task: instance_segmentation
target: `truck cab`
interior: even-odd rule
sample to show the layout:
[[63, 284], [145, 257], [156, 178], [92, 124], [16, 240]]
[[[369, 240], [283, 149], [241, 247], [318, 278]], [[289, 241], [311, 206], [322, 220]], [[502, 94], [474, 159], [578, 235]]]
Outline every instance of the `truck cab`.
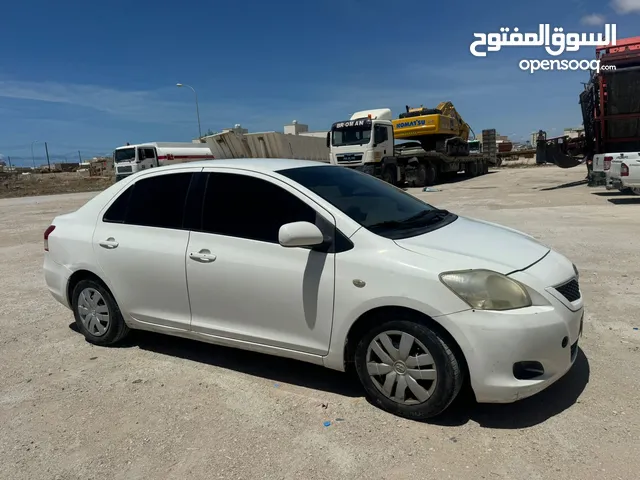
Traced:
[[330, 149], [330, 163], [359, 169], [380, 165], [385, 157], [394, 157], [394, 140], [391, 109], [374, 109], [354, 113], [349, 120], [334, 123], [327, 135], [327, 145]]
[[116, 148], [113, 155], [116, 178], [116, 182], [132, 174], [145, 169], [158, 166], [158, 160], [157, 151], [154, 145], [148, 144], [149, 145], [142, 144], [140, 145], [127, 145]]

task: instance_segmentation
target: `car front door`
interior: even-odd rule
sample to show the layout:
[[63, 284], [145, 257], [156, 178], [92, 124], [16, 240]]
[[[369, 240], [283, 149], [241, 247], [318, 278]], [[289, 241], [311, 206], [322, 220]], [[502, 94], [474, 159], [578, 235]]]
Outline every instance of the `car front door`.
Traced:
[[336, 222], [329, 213], [285, 183], [273, 177], [251, 172], [236, 173], [204, 168], [207, 177], [200, 231], [191, 231], [187, 254], [187, 278], [192, 316], [191, 326], [193, 331], [236, 340], [320, 355], [328, 353], [333, 316], [335, 253], [329, 248], [285, 248], [278, 243], [278, 230], [284, 224], [297, 221], [308, 221], [319, 226], [327, 239], [331, 239]]
[[188, 330], [190, 325], [190, 312], [185, 270], [185, 257], [190, 230], [183, 227], [186, 201], [190, 184], [199, 168], [189, 171], [182, 170], [178, 173], [158, 174], [152, 173], [138, 180], [115, 198], [100, 214], [93, 236], [93, 248], [101, 271], [101, 276], [108, 285], [123, 313], [141, 322]]

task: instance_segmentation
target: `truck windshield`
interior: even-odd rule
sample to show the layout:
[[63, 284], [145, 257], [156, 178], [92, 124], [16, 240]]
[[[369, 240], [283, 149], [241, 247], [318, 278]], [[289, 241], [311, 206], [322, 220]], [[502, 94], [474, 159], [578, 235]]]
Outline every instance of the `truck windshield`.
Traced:
[[395, 239], [409, 238], [435, 230], [454, 221], [457, 216], [445, 210], [438, 209], [407, 193], [402, 190], [372, 176], [341, 166], [314, 166], [280, 170], [278, 173], [294, 181], [318, 195], [370, 231], [386, 238]]
[[332, 145], [338, 147], [338, 146], [357, 145], [361, 145], [368, 144], [371, 138], [371, 126], [367, 127], [354, 127], [342, 129], [332, 129]]
[[117, 162], [131, 161], [135, 159], [135, 148], [130, 148], [116, 149], [114, 153], [114, 160], [117, 164]]

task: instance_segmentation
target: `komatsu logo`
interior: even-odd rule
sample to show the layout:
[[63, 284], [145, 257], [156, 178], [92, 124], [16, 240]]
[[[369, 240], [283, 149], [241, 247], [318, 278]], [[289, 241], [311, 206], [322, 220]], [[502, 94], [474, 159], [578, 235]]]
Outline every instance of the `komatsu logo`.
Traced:
[[413, 121], [403, 122], [396, 125], [398, 129], [399, 128], [403, 128], [421, 126], [427, 125], [425, 120], [415, 120]]

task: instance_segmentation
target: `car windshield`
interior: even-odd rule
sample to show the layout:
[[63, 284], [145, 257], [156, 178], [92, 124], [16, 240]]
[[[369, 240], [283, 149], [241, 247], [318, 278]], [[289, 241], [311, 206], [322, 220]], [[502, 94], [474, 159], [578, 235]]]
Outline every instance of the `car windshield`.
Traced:
[[348, 168], [337, 166], [318, 166], [297, 168], [282, 170], [278, 173], [298, 183], [318, 195], [370, 231], [386, 238], [397, 239], [412, 237], [434, 230], [454, 221], [458, 217], [447, 211], [436, 208], [407, 193], [402, 190], [372, 176]]
[[124, 148], [115, 150], [114, 154], [114, 158], [115, 162], [131, 161], [135, 159], [135, 148]]

